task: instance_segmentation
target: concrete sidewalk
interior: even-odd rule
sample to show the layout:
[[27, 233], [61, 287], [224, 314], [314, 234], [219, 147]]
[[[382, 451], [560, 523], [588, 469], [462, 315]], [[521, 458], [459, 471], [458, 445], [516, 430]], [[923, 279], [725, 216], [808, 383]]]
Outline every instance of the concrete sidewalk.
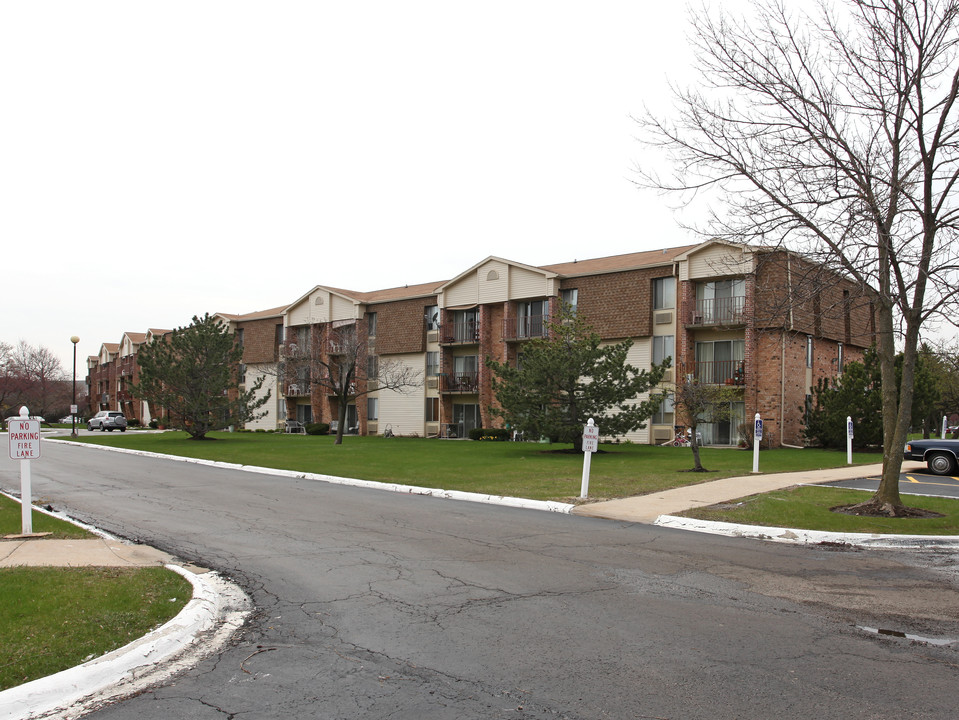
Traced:
[[[725, 478], [646, 495], [580, 505], [572, 510], [574, 514], [629, 522], [654, 523], [660, 516], [678, 513], [690, 509], [729, 501], [754, 494], [772, 491], [796, 485], [813, 484], [881, 475], [882, 464], [848, 466], [840, 468], [784, 473], [762, 474]], [[922, 467], [922, 463], [904, 463], [903, 472]]]
[[173, 562], [173, 557], [166, 553], [145, 545], [137, 545], [106, 538], [59, 540], [39, 537], [37, 538], [5, 539], [0, 542], [0, 568], [23, 566], [44, 566], [77, 567], [83, 566], [124, 567], [163, 566]]

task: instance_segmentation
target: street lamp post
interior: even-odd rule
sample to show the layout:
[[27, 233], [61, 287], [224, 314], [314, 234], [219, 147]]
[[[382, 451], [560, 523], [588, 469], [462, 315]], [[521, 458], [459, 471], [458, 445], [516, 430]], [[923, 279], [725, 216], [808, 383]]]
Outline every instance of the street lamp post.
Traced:
[[79, 341], [79, 337], [74, 335], [70, 339], [73, 344], [73, 369], [72, 392], [73, 399], [71, 409], [72, 427], [71, 438], [77, 438], [76, 419], [76, 414], [78, 410], [76, 392], [76, 348]]

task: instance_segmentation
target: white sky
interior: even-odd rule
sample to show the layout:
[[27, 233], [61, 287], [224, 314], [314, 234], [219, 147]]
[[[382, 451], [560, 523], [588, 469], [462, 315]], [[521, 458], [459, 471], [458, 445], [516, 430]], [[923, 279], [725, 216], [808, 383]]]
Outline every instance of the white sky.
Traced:
[[34, 0], [0, 4], [0, 240], [6, 308], [0, 313], [0, 340], [45, 345], [60, 355], [69, 374], [73, 334], [80, 335], [78, 376], [85, 375], [85, 358], [128, 331], [181, 326], [203, 312], [245, 313], [290, 303], [318, 283], [364, 291], [451, 278], [491, 254], [536, 265], [678, 245], [696, 241], [679, 228], [666, 200], [630, 184], [642, 152], [631, 116], [666, 101], [666, 78], [685, 75], [690, 59], [685, 47], [686, 11], [679, 4], [624, 1], [352, 2], [48, 2]]

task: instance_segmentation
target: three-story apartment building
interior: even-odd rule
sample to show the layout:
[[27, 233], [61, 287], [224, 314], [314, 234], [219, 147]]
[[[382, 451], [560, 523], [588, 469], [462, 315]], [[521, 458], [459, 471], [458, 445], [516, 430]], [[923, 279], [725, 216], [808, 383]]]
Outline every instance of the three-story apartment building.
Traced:
[[[336, 423], [339, 399], [321, 381], [332, 367], [350, 366], [353, 397], [345, 411], [346, 432], [462, 438], [471, 428], [497, 426], [487, 358], [514, 364], [520, 361], [524, 343], [547, 334], [550, 321], [565, 303], [606, 341], [632, 340], [628, 362], [642, 370], [671, 357], [672, 367], [659, 390], [668, 397], [648, 424], [625, 438], [640, 443], [669, 442], [685, 422], [674, 410], [668, 394], [675, 383], [692, 381], [730, 386], [734, 394], [728, 419], [700, 427], [705, 444], [736, 445], [740, 423], [761, 412], [771, 444], [802, 445], [803, 409], [818, 378], [838, 376], [845, 361], [857, 359], [874, 338], [873, 312], [857, 287], [842, 278], [789, 253], [712, 240], [701, 244], [537, 267], [491, 256], [449, 280], [364, 293], [319, 284], [287, 306], [249, 315], [223, 315], [246, 348], [240, 373], [250, 383], [260, 376], [276, 398], [256, 427], [275, 428], [290, 420]], [[393, 389], [381, 379], [398, 370], [418, 381]]]

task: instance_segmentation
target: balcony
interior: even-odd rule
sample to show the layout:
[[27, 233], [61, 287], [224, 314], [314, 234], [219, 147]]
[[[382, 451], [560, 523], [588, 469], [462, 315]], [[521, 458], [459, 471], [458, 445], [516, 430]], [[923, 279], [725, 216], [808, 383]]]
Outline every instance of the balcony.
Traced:
[[745, 296], [733, 296], [704, 300], [697, 300], [694, 308], [687, 319], [687, 324], [699, 326], [735, 326], [744, 324]]
[[296, 382], [288, 383], [286, 389], [285, 395], [288, 397], [299, 397], [310, 396], [311, 392], [311, 383], [306, 380], [299, 380]]
[[479, 387], [479, 372], [457, 372], [440, 375], [440, 392], [445, 393], [474, 394], [478, 393]]
[[441, 323], [440, 328], [439, 340], [441, 344], [451, 345], [452, 344], [477, 344], [479, 341], [479, 322], [476, 320], [467, 320], [460, 322]]
[[704, 384], [713, 384], [737, 386], [743, 386], [746, 380], [745, 363], [741, 360], [721, 360], [717, 361], [698, 361], [687, 367], [687, 372], [691, 368], [693, 377], [697, 382]]
[[508, 318], [504, 319], [504, 328], [503, 335], [505, 340], [510, 341], [524, 340], [535, 338], [545, 338], [548, 334], [548, 317], [539, 315], [516, 318]]

